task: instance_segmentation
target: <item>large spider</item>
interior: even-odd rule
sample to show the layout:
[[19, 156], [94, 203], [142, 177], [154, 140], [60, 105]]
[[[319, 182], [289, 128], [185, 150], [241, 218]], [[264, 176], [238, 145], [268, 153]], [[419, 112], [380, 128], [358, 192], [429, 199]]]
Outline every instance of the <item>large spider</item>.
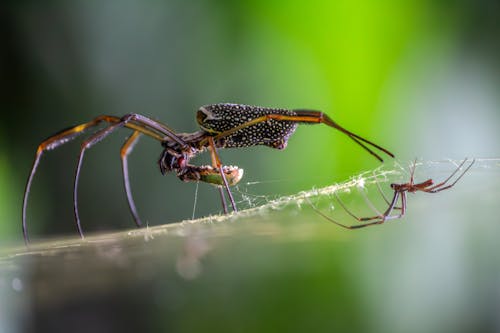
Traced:
[[[54, 149], [74, 139], [85, 131], [102, 123], [107, 123], [107, 126], [97, 131], [82, 143], [78, 158], [74, 181], [73, 202], [76, 225], [79, 234], [83, 239], [83, 233], [78, 212], [78, 183], [83, 157], [87, 149], [99, 142], [119, 128], [125, 127], [134, 130], [122, 147], [120, 152], [125, 190], [130, 210], [138, 227], [142, 225], [132, 195], [129, 180], [127, 158], [141, 135], [146, 135], [159, 141], [163, 148], [158, 162], [161, 174], [173, 172], [183, 181], [200, 181], [217, 185], [219, 190], [224, 212], [228, 212], [224, 192], [224, 188], [231, 203], [233, 211], [238, 211], [229, 187], [239, 182], [243, 175], [243, 170], [235, 166], [223, 166], [217, 152], [217, 148], [233, 148], [263, 145], [278, 149], [284, 149], [289, 138], [300, 123], [322, 123], [341, 131], [383, 163], [382, 158], [367, 146], [373, 147], [394, 158], [391, 152], [343, 128], [322, 112], [309, 110], [292, 110], [224, 103], [204, 106], [197, 111], [196, 119], [201, 129], [193, 133], [177, 133], [164, 124], [139, 114], [129, 114], [122, 117], [108, 116], [99, 116], [89, 122], [66, 129], [46, 139], [38, 147], [25, 190], [22, 211], [22, 226], [25, 243], [29, 242], [26, 220], [26, 210], [28, 197], [33, 179], [42, 155], [45, 151]], [[197, 166], [189, 164], [190, 159], [207, 149], [211, 152], [212, 166]]]
[[[322, 212], [311, 203], [312, 208], [323, 217], [337, 225], [347, 229], [356, 229], [381, 224], [388, 220], [401, 218], [405, 215], [407, 206], [407, 192], [414, 193], [420, 191], [430, 193], [436, 193], [453, 187], [473, 165], [475, 161], [474, 159], [454, 181], [450, 184], [447, 183], [453, 178], [466, 162], [468, 158], [465, 158], [448, 178], [438, 184], [434, 184], [433, 180], [429, 179], [420, 183], [414, 183], [414, 173], [417, 161], [415, 160], [410, 170], [410, 182], [401, 184], [393, 183], [389, 185], [394, 192], [393, 199], [389, 201], [384, 194], [377, 182], [377, 187], [388, 207], [383, 213], [378, 212], [371, 202], [365, 197], [368, 204], [378, 215], [367, 217], [359, 217], [352, 213], [340, 199], [336, 192], [335, 195], [339, 203], [346, 212], [357, 221], [366, 223], [354, 225], [346, 225], [336, 221]], [[394, 209], [400, 210], [400, 214], [391, 215]], [[397, 208], [396, 204], [401, 196], [401, 206]]]

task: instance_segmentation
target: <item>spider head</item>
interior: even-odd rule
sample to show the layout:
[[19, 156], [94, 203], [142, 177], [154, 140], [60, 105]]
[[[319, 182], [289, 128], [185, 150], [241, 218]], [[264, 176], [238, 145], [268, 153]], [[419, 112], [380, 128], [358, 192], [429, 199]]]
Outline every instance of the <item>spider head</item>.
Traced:
[[391, 183], [390, 185], [391, 189], [393, 189], [395, 191], [401, 191], [404, 187], [405, 189], [405, 184], [403, 184]]

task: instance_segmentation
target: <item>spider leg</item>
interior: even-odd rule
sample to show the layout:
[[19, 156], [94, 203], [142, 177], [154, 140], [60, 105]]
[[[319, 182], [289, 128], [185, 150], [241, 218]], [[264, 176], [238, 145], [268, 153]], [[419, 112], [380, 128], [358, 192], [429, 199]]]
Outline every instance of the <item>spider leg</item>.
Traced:
[[[223, 171], [223, 166], [221, 161], [218, 155], [217, 150], [215, 146], [213, 137], [208, 137], [210, 152], [213, 166], [218, 169], [222, 179], [224, 183], [224, 187], [228, 195], [234, 212], [237, 212], [237, 208], [235, 202], [225, 175]], [[218, 186], [225, 215], [228, 213], [227, 207], [224, 195], [222, 186]]]
[[[223, 187], [221, 185], [217, 185], [217, 188], [219, 193], [224, 214], [228, 214], [228, 210], [225, 196]], [[214, 148], [213, 148], [211, 144], [209, 149], [211, 154], [212, 164], [213, 167], [217, 168], [217, 164], [216, 159], [213, 153], [212, 152]], [[223, 183], [225, 179], [225, 175], [222, 176], [223, 181]]]
[[414, 184], [414, 174], [416, 167], [417, 159], [416, 157], [413, 163], [411, 168], [410, 169], [410, 180], [409, 184], [412, 185]]
[[360, 222], [363, 222], [375, 220], [382, 220], [380, 223], [383, 223], [383, 217], [384, 218], [381, 214], [379, 215], [368, 217], [359, 217], [357, 216], [350, 210], [348, 208], [343, 202], [340, 198], [336, 192], [333, 194], [335, 195], [337, 200], [342, 207], [349, 215], [355, 219]]
[[228, 214], [228, 209], [225, 196], [224, 193], [224, 189], [221, 185], [217, 185], [217, 187], [221, 200], [221, 202], [224, 214]]
[[128, 155], [131, 153], [142, 133], [136, 130], [127, 140], [122, 147], [120, 151], [120, 155], [122, 163], [122, 168], [125, 190], [129, 207], [132, 214], [137, 227], [141, 227], [142, 223], [140, 219], [134, 202], [130, 185], [128, 167]]
[[386, 196], [385, 195], [382, 189], [381, 188], [380, 184], [377, 181], [376, 184], [378, 190], [385, 202], [389, 205], [390, 203]]
[[447, 179], [442, 182], [431, 187], [426, 189], [423, 189], [424, 192], [432, 193], [436, 193], [450, 188], [454, 186], [464, 175], [472, 166], [475, 162], [474, 158], [472, 161], [462, 173], [456, 178], [454, 182], [449, 185], [445, 186], [444, 186], [461, 168], [464, 165], [467, 160], [467, 158], [466, 157], [461, 163], [455, 170]]
[[358, 187], [358, 191], [362, 196], [364, 200], [367, 205], [368, 206], [369, 206], [371, 210], [377, 214], [377, 216], [383, 216], [377, 209], [374, 205], [368, 198], [364, 191]]
[[[378, 182], [375, 183], [379, 192], [386, 203], [388, 205], [390, 205], [390, 202], [383, 191]], [[401, 208], [402, 207], [395, 206], [394, 209], [396, 209], [400, 210]]]
[[[385, 211], [383, 215], [385, 218], [385, 220], [399, 219], [399, 218], [403, 217], [406, 211], [406, 192], [404, 191], [395, 191], [393, 199], [390, 204], [386, 211]], [[391, 215], [392, 211], [398, 207], [395, 207], [395, 206], [400, 195], [401, 195], [401, 210], [400, 214], [395, 215]]]
[[[389, 206], [384, 213], [376, 216], [370, 217], [365, 217], [361, 218], [357, 216], [348, 209], [346, 205], [342, 202], [336, 192], [334, 193], [339, 203], [346, 212], [352, 217], [360, 222], [367, 222], [362, 224], [354, 225], [347, 225], [340, 223], [328, 216], [322, 212], [307, 198], [306, 199], [314, 210], [320, 215], [331, 222], [341, 227], [348, 229], [358, 229], [366, 227], [375, 225], [382, 224], [387, 220], [396, 219], [403, 217], [406, 211], [406, 192], [395, 191], [393, 198], [389, 204]], [[400, 195], [401, 193], [401, 213], [397, 215], [391, 215], [391, 214]], [[371, 205], [372, 209], [375, 208]]]
[[381, 221], [377, 221], [356, 225], [346, 225], [339, 222], [338, 222], [325, 214], [316, 207], [309, 199], [310, 198], [305, 198], [313, 209], [314, 211], [327, 220], [335, 224], [336, 225], [349, 230], [358, 229], [365, 227], [382, 223]]
[[72, 127], [59, 132], [40, 143], [37, 149], [32, 167], [26, 184], [23, 201], [22, 214], [22, 228], [24, 240], [27, 246], [29, 243], [29, 239], [26, 222], [26, 211], [28, 199], [31, 188], [32, 182], [42, 156], [45, 151], [52, 150], [64, 144], [73, 140], [88, 130], [98, 125], [102, 122], [114, 123], [119, 121], [119, 117], [107, 116], [99, 116], [89, 122]]
[[88, 122], [64, 130], [59, 132], [45, 140], [38, 146], [28, 180], [25, 189], [23, 201], [22, 216], [22, 226], [24, 241], [28, 246], [29, 240], [26, 221], [26, 212], [28, 199], [32, 183], [42, 156], [45, 151], [52, 150], [64, 144], [73, 140], [90, 129], [104, 122], [111, 124], [115, 124], [123, 122], [125, 127], [138, 131], [155, 139], [163, 142], [166, 136], [182, 145], [187, 145], [183, 140], [178, 137], [175, 133], [166, 126], [160, 123], [143, 116], [137, 115], [128, 115], [122, 118], [104, 115], [99, 116]]
[[466, 161], [468, 159], [464, 159], [460, 164], [450, 175], [450, 176], [443, 181], [429, 188], [426, 189], [428, 190], [432, 190], [440, 187], [447, 183], [460, 169]]
[[[152, 129], [168, 137], [179, 144], [184, 148], [188, 147], [189, 145], [175, 133], [175, 131], [171, 129], [166, 125], [142, 115], [138, 114], [128, 114], [121, 118], [121, 122], [123, 122], [125, 127], [135, 129], [146, 134], [149, 134], [145, 131], [152, 132], [148, 129]], [[164, 138], [160, 138], [159, 141], [164, 141]]]
[[228, 136], [242, 129], [268, 120], [285, 121], [301, 123], [309, 123], [316, 124], [321, 123], [334, 128], [340, 131], [348, 136], [372, 155], [382, 162], [384, 161], [379, 155], [370, 149], [367, 145], [371, 146], [379, 150], [392, 157], [395, 157], [392, 153], [378, 145], [351, 132], [343, 128], [322, 112], [306, 110], [293, 110], [297, 115], [269, 114], [255, 118], [231, 129], [220, 133], [213, 137], [216, 140]]
[[[87, 149], [98, 143], [116, 130], [123, 127], [127, 127], [147, 134], [154, 133], [154, 137], [161, 141], [165, 139], [155, 132], [159, 132], [178, 142], [187, 146], [187, 144], [165, 125], [138, 114], [128, 114], [119, 119], [120, 120], [100, 130], [84, 141], [81, 146], [75, 173], [73, 195], [73, 199], [74, 213], [76, 225], [79, 234], [82, 239], [84, 238], [79, 216], [78, 207], [78, 186], [80, 173], [84, 155]], [[126, 147], [129, 142], [130, 138], [125, 144]], [[157, 131], [152, 133], [151, 129]], [[125, 184], [128, 178], [125, 178]], [[128, 192], [126, 197], [129, 197]]]
[[401, 199], [402, 203], [401, 212], [398, 218], [402, 218], [405, 215], [407, 206], [407, 192], [402, 192], [401, 195]]
[[[388, 207], [385, 212], [381, 214], [381, 213], [376, 210], [370, 202], [370, 207], [379, 215], [368, 217], [359, 217], [352, 213], [342, 201], [336, 193], [334, 193], [339, 203], [349, 215], [360, 222], [364, 222], [368, 221], [379, 220], [379, 223], [383, 223], [387, 220], [400, 218], [402, 216], [401, 214], [393, 216], [391, 214], [396, 204], [400, 194], [405, 192], [394, 191], [394, 195]], [[369, 201], [365, 196], [365, 200]]]
[[83, 142], [79, 153], [77, 165], [75, 173], [73, 192], [73, 199], [74, 213], [77, 230], [79, 234], [82, 239], [84, 238], [83, 232], [81, 226], [78, 209], [78, 187], [80, 172], [84, 155], [86, 150], [90, 148], [94, 145], [102, 140], [117, 129], [122, 127], [126, 124], [122, 121], [120, 121], [102, 129], [97, 132]]

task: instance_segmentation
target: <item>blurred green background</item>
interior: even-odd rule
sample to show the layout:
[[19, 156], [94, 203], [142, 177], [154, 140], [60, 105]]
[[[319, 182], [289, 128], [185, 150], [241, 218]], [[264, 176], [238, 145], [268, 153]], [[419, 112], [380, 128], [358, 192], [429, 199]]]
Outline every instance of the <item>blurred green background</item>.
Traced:
[[[500, 4], [496, 1], [309, 1], [124, 1], [4, 1], [0, 7], [1, 66], [0, 175], [0, 239], [4, 244], [21, 241], [20, 218], [23, 191], [37, 145], [44, 139], [63, 128], [87, 121], [100, 114], [122, 115], [129, 113], [140, 113], [162, 121], [180, 132], [196, 131], [195, 112], [200, 105], [222, 102], [231, 102], [274, 107], [318, 109], [324, 111], [344, 127], [391, 150], [403, 164], [417, 157], [428, 160], [461, 159], [466, 156], [498, 157], [500, 141]], [[379, 163], [342, 134], [324, 126], [300, 126], [283, 152], [263, 147], [221, 151], [222, 161], [245, 168], [245, 176], [235, 194], [241, 209], [248, 205], [239, 191], [257, 196], [273, 196], [289, 194], [342, 181], [362, 171], [377, 167]], [[82, 170], [79, 205], [84, 231], [116, 230], [133, 227], [122, 187], [119, 147], [129, 133], [125, 130], [105, 140], [87, 153]], [[72, 206], [72, 179], [79, 146], [77, 141], [44, 155], [33, 185], [28, 210], [28, 223], [33, 239], [51, 235], [74, 234]], [[161, 176], [156, 163], [162, 147], [156, 142], [143, 137], [130, 158], [131, 181], [140, 216], [152, 226], [191, 218], [196, 185], [180, 183], [173, 175]], [[221, 212], [217, 191], [200, 183], [196, 211], [196, 217]], [[200, 163], [208, 162], [206, 156], [195, 160]]]

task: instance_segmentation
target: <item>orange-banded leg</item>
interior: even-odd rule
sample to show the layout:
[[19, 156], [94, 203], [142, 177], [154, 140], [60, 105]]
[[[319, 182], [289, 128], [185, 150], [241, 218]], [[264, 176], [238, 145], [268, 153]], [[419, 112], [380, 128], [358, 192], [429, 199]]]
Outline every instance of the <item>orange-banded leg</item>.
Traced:
[[278, 121], [287, 121], [301, 123], [306, 123], [317, 124], [321, 123], [334, 128], [340, 131], [348, 136], [372, 155], [382, 162], [384, 161], [379, 155], [370, 149], [367, 145], [369, 145], [383, 152], [392, 157], [395, 157], [391, 152], [380, 146], [345, 129], [332, 120], [332, 119], [322, 112], [318, 111], [302, 110], [293, 110], [296, 115], [273, 114], [269, 114], [258, 117], [251, 120], [224, 132], [221, 132], [214, 136], [215, 140], [223, 138], [247, 127], [272, 119]]
[[[26, 244], [29, 244], [29, 239], [26, 222], [26, 212], [27, 204], [32, 182], [42, 156], [45, 151], [52, 150], [68, 142], [73, 140], [80, 135], [84, 133], [89, 129], [95, 127], [103, 122], [111, 124], [110, 126], [120, 125], [138, 131], [155, 139], [161, 141], [168, 137], [182, 145], [187, 145], [183, 140], [178, 137], [175, 133], [166, 126], [160, 123], [154, 121], [146, 117], [138, 115], [128, 115], [122, 118], [104, 115], [96, 117], [92, 121], [63, 130], [45, 140], [38, 146], [35, 157], [25, 189], [22, 212], [22, 224], [23, 236]], [[83, 237], [78, 219], [77, 226], [80, 235]], [[93, 140], [96, 144], [101, 139]]]
[[[227, 193], [231, 203], [234, 212], [237, 212], [237, 208], [234, 199], [230, 190], [228, 182], [225, 174], [223, 171], [223, 166], [217, 152], [214, 142], [214, 138], [209, 136], [208, 138], [209, 148], [211, 156], [212, 162], [213, 167], [218, 169], [224, 184], [224, 187]], [[224, 212], [226, 215], [228, 212], [227, 205], [225, 200], [224, 191], [223, 187], [219, 185], [218, 187]]]
[[122, 147], [120, 151], [120, 155], [122, 163], [122, 170], [125, 190], [129, 207], [132, 214], [137, 227], [141, 227], [142, 223], [139, 216], [134, 202], [130, 185], [128, 167], [128, 155], [132, 152], [142, 133], [138, 131], [134, 131], [132, 135], [128, 138]]
[[26, 244], [30, 243], [26, 224], [26, 211], [28, 198], [30, 191], [32, 182], [41, 158], [45, 151], [52, 150], [63, 144], [73, 140], [90, 128], [94, 127], [103, 122], [114, 123], [119, 121], [119, 117], [107, 116], [99, 116], [89, 122], [66, 129], [59, 132], [45, 140], [38, 146], [35, 157], [25, 189], [22, 212], [22, 226], [23, 236]]

